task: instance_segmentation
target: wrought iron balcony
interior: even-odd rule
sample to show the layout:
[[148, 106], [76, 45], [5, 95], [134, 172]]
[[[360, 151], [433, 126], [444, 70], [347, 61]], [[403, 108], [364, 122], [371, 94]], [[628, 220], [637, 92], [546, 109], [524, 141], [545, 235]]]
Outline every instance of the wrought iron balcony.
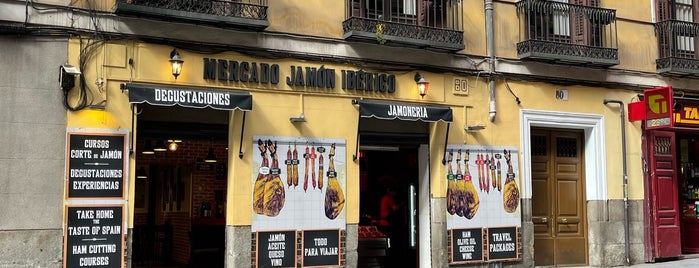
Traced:
[[343, 24], [344, 39], [368, 42], [377, 42], [382, 44], [407, 46], [412, 47], [424, 47], [452, 51], [464, 49], [462, 26], [464, 22], [463, 9], [463, 1], [458, 0], [346, 0], [346, 18]]
[[553, 62], [564, 64], [581, 64], [607, 67], [619, 64], [617, 31], [615, 10], [543, 0], [522, 0], [516, 3], [520, 35], [517, 45], [517, 51], [519, 59], [529, 59], [538, 61]]
[[695, 23], [675, 20], [666, 20], [655, 24], [655, 31], [658, 41], [659, 55], [656, 61], [656, 69], [657, 73], [665, 74], [686, 75], [699, 75], [699, 57], [697, 53], [699, 43], [696, 42], [696, 38], [699, 33], [699, 24]]
[[192, 23], [200, 23], [218, 26], [247, 28], [257, 30], [262, 30], [269, 26], [268, 17], [268, 0], [116, 0], [115, 13], [130, 16], [145, 17], [169, 21], [182, 21]]

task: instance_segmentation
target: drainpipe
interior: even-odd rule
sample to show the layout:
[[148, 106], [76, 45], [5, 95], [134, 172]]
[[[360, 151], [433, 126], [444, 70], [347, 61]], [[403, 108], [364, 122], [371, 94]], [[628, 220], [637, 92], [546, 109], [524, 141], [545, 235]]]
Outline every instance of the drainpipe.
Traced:
[[493, 6], [493, 0], [485, 0], [484, 7], [485, 5], [486, 25], [486, 33], [487, 51], [489, 58], [489, 93], [490, 97], [489, 110], [489, 118], [490, 122], [494, 122], [496, 114], [495, 85], [495, 81], [493, 75], [495, 71], [495, 62], [494, 39]]
[[628, 184], [627, 165], [626, 146], [625, 127], [625, 123], [624, 104], [622, 101], [609, 99], [604, 99], [604, 104], [612, 103], [619, 104], [620, 112], [621, 123], [622, 147], [622, 153], [623, 181], [623, 190], [624, 212], [624, 221], [625, 241], [626, 265], [628, 266], [630, 263], [630, 252], [629, 229], [628, 192]]

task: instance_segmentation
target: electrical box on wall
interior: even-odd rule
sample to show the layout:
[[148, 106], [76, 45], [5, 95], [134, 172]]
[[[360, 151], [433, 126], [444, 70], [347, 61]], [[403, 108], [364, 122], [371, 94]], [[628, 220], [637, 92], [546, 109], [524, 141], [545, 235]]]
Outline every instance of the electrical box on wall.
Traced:
[[81, 74], [80, 70], [72, 65], [65, 64], [60, 66], [59, 81], [60, 86], [62, 91], [66, 92], [73, 88], [75, 85], [75, 76]]

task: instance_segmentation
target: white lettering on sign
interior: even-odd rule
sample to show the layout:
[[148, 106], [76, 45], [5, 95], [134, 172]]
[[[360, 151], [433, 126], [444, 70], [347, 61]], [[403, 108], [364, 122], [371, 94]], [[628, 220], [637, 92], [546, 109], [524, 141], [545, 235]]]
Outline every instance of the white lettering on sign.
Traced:
[[402, 116], [407, 117], [424, 118], [428, 118], [427, 109], [424, 107], [411, 106], [399, 105], [389, 105], [387, 113], [390, 116]]
[[105, 266], [109, 265], [109, 257], [84, 257], [79, 259], [79, 263], [80, 267], [103, 266]]
[[84, 141], [84, 147], [87, 148], [92, 148], [105, 149], [109, 148], [109, 140], [96, 140], [88, 139]]
[[97, 219], [115, 218], [114, 217], [113, 212], [115, 211], [111, 210], [98, 210], [96, 211]]

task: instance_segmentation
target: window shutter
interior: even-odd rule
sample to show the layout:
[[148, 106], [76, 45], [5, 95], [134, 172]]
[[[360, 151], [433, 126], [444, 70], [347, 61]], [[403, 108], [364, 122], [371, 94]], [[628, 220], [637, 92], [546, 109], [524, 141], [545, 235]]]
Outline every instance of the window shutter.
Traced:
[[[588, 18], [589, 14], [585, 14], [580, 8], [575, 7], [571, 9], [571, 31], [573, 34], [572, 38], [573, 38], [572, 42], [575, 44], [586, 45], [593, 45], [594, 47], [593, 40], [591, 34], [591, 24]], [[592, 2], [598, 2], [598, 0], [571, 0], [570, 3], [575, 5], [584, 6], [591, 6]]]
[[657, 22], [661, 22], [667, 20], [673, 19], [674, 17], [674, 1], [672, 0], [655, 0], [657, 1], [656, 16]]

